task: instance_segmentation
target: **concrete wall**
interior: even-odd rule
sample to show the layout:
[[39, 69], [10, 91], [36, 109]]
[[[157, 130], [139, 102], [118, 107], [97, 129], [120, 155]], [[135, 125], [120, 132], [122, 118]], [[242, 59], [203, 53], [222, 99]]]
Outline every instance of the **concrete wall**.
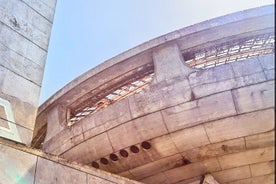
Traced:
[[45, 63], [49, 41], [55, 8], [56, 0], [0, 0], [0, 136], [19, 142], [30, 145], [33, 133], [37, 110], [41, 85]]
[[18, 184], [16, 183], [25, 184], [50, 184], [48, 183], [55, 184], [93, 184], [97, 183], [108, 184], [112, 184], [116, 183], [121, 184], [139, 184], [139, 182], [134, 181], [102, 171], [94, 169], [94, 168], [67, 161], [58, 157], [46, 154], [38, 150], [32, 149], [0, 138], [0, 183], [7, 184]]
[[[266, 183], [273, 183], [274, 177], [274, 112], [275, 104], [274, 51], [247, 59], [226, 64], [207, 69], [197, 69], [189, 67], [185, 61], [185, 52], [206, 49], [211, 49], [221, 44], [230, 44], [266, 35], [272, 35], [274, 30], [274, 10], [272, 6], [267, 6], [233, 14], [222, 17], [179, 30], [148, 42], [116, 57], [89, 71], [67, 85], [40, 107], [37, 125], [47, 127], [47, 134], [42, 148], [47, 152], [87, 165], [96, 165], [99, 169], [114, 173], [136, 180], [148, 183], [183, 184], [197, 181], [204, 174], [211, 173], [219, 183], [258, 183], [261, 179]], [[89, 105], [89, 99], [93, 97], [95, 90], [108, 91], [129, 72], [137, 72], [142, 67], [147, 65], [154, 66], [154, 77], [151, 83], [141, 91], [110, 105], [105, 108], [87, 116], [71, 126], [66, 126], [68, 112], [84, 102]], [[126, 157], [121, 154], [122, 149], [129, 154]], [[146, 142], [150, 147], [142, 146]], [[116, 155], [117, 159], [112, 159]]]

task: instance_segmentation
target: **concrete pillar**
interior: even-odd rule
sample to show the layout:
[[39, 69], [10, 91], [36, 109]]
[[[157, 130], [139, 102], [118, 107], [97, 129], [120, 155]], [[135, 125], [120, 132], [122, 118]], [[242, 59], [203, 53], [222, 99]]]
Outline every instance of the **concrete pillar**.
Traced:
[[184, 64], [184, 60], [182, 55], [177, 44], [167, 44], [164, 46], [162, 46], [156, 49], [153, 53], [153, 58], [155, 70], [155, 77], [154, 82], [160, 82], [167, 79], [173, 78], [179, 76], [185, 76], [187, 77], [190, 73], [194, 71], [195, 70], [189, 67]]
[[62, 131], [65, 128], [66, 124], [66, 108], [62, 106], [58, 105], [50, 110], [47, 114], [47, 130], [45, 140], [45, 142], [52, 138], [54, 136], [58, 133]]
[[0, 0], [0, 136], [9, 139], [29, 145], [30, 145], [33, 133], [37, 109], [38, 107], [40, 90], [47, 52], [50, 34], [52, 25], [56, 2], [56, 0], [38, 0], [34, 1], [28, 0]]

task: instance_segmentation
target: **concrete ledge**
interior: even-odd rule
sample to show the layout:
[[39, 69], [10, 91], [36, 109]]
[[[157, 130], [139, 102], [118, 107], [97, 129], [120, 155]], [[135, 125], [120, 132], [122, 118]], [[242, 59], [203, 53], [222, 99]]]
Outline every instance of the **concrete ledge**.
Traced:
[[[0, 138], [0, 157], [5, 159], [1, 163], [0, 172], [0, 183], [14, 183], [19, 181], [23, 182], [32, 183], [35, 181], [35, 183], [58, 183], [62, 182], [79, 183], [83, 183], [92, 184], [96, 182], [125, 184], [128, 183], [138, 184], [141, 182], [138, 182], [100, 170], [97, 170], [91, 167], [79, 164], [75, 162], [71, 162], [62, 158], [49, 154], [44, 153], [40, 150], [33, 149], [20, 144], [15, 143], [6, 139]], [[16, 169], [11, 171], [15, 176], [10, 178], [6, 178], [11, 173], [5, 173], [9, 171], [2, 167], [5, 163], [9, 165], [9, 167]], [[10, 163], [9, 160], [14, 160]], [[1, 176], [6, 176], [3, 179]], [[88, 177], [88, 183], [86, 178], [86, 177]], [[18, 167], [20, 164], [21, 168]], [[23, 176], [19, 174], [24, 174]]]

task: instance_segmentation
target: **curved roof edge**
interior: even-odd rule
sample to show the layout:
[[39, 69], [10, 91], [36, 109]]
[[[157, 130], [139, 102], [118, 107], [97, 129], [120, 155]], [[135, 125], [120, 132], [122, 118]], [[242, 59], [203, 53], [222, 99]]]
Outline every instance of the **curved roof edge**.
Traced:
[[150, 49], [190, 34], [209, 29], [215, 27], [220, 26], [231, 23], [246, 19], [252, 18], [269, 14], [274, 14], [274, 4], [260, 7], [244, 10], [237, 12], [229, 14], [195, 24], [163, 35], [143, 43], [120, 54], [107, 60], [95, 67], [89, 70], [73, 80], [66, 85], [54, 94], [49, 98], [39, 107], [38, 114], [39, 114], [51, 106], [55, 102], [64, 95], [91, 77], [100, 72], [114, 65], [143, 52]]

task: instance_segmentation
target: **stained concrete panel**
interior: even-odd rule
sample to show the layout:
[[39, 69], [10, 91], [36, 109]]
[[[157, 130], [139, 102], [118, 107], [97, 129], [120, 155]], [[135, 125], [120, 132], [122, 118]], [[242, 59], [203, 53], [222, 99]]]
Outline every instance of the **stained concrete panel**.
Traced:
[[213, 143], [236, 138], [250, 135], [264, 132], [269, 131], [274, 129], [274, 111], [271, 109], [268, 110], [260, 111], [245, 114], [228, 118], [227, 118], [204, 124], [205, 129], [208, 136], [211, 142]]
[[[195, 72], [189, 75], [189, 81], [192, 89], [196, 98], [210, 95], [216, 93], [229, 90], [231, 89], [258, 83], [266, 81], [266, 77], [261, 66], [258, 61], [258, 59], [250, 59], [247, 61], [240, 61], [229, 64], [222, 65], [208, 69]], [[252, 70], [247, 72], [248, 68], [252, 68]], [[258, 58], [262, 60], [263, 55]]]
[[88, 115], [87, 120], [83, 120], [86, 122], [82, 122], [83, 131], [86, 131], [90, 129], [90, 128], [94, 128], [94, 126], [99, 126], [104, 125], [105, 129], [107, 130], [126, 122], [130, 120], [131, 118], [128, 102], [127, 98], [123, 100], [119, 101], [111, 105], [107, 108], [102, 109], [91, 116], [89, 116]]
[[245, 137], [246, 145], [247, 149], [252, 149], [264, 147], [269, 146], [273, 146], [275, 143], [275, 130], [272, 130], [272, 131], [259, 134], [249, 136]]
[[102, 133], [104, 134], [101, 134], [83, 142], [76, 147], [74, 147], [66, 152], [62, 155], [63, 157], [69, 160], [76, 161], [82, 163], [89, 163], [93, 160], [97, 160], [98, 159], [104, 155], [108, 155], [113, 152], [111, 145], [107, 136], [107, 133]]
[[182, 77], [177, 77], [179, 78], [168, 79], [156, 84], [151, 83], [148, 87], [144, 89], [138, 94], [132, 94], [134, 95], [128, 97], [129, 101], [132, 118], [135, 118], [153, 112], [175, 105], [191, 100], [191, 90], [187, 79]]
[[168, 133], [167, 131], [160, 112], [156, 112], [139, 118], [129, 122], [121, 125], [107, 132], [110, 139], [111, 143], [113, 147], [116, 151], [121, 149], [143, 141], [146, 140], [163, 135]]
[[163, 110], [162, 112], [164, 119], [169, 131], [171, 132], [199, 124], [203, 122], [209, 121], [229, 116], [237, 114], [236, 112], [231, 93], [228, 91], [222, 93], [216, 94], [203, 98], [189, 102], [185, 103]]
[[[56, 106], [49, 111], [47, 115], [47, 131], [46, 136], [44, 141], [46, 142], [47, 141], [51, 138], [53, 137], [64, 129], [66, 125], [65, 122], [61, 122], [60, 118], [61, 114], [67, 114], [60, 111], [61, 107], [60, 106]], [[70, 138], [69, 136], [66, 137]]]
[[232, 168], [245, 165], [258, 163], [268, 161], [274, 160], [274, 147], [268, 147], [264, 148], [261, 148], [252, 150], [248, 150], [243, 152], [230, 154], [231, 155], [226, 155], [219, 157], [218, 158], [222, 169], [225, 169]]
[[11, 183], [32, 183], [34, 182], [34, 178], [37, 159], [37, 156], [32, 155], [1, 144], [0, 145], [0, 183], [6, 184]]
[[261, 57], [258, 57], [258, 59], [261, 65], [268, 81], [269, 80], [275, 79], [275, 54], [267, 54], [269, 55], [265, 55]]
[[275, 89], [274, 91], [275, 82], [273, 81], [270, 81], [266, 82], [241, 88], [234, 90], [233, 91], [233, 96], [237, 109], [238, 113], [243, 113], [258, 110], [264, 109], [275, 106]]
[[55, 8], [56, 2], [56, 0], [23, 0], [26, 4], [36, 11], [38, 12], [43, 16], [50, 22], [52, 22], [54, 17]]
[[34, 62], [43, 67], [44, 67], [47, 52], [31, 42], [21, 35], [20, 35], [10, 28], [5, 25], [1, 22], [0, 23], [0, 43], [4, 45], [10, 49]]
[[86, 183], [86, 180], [87, 174], [83, 172], [67, 167], [49, 160], [47, 160], [43, 158], [38, 158], [38, 160], [36, 172], [35, 183], [40, 184], [46, 184], [50, 183], [55, 184], [66, 184], [71, 183], [73, 184]]
[[[28, 0], [0, 0], [0, 82], [0, 94], [2, 101], [5, 100], [7, 104], [10, 104], [11, 108], [10, 114], [13, 114], [14, 118], [11, 122], [16, 124], [19, 134], [21, 140], [12, 139], [26, 144], [30, 144], [32, 137], [32, 133], [34, 126], [39, 97], [40, 89], [46, 57], [51, 30], [56, 1], [54, 0]], [[52, 20], [48, 20], [43, 15], [49, 14]]]
[[273, 159], [272, 161], [260, 163], [250, 165], [251, 172], [253, 177], [258, 176], [264, 175], [271, 174], [275, 172], [275, 162]]
[[266, 55], [263, 56], [259, 57], [258, 58], [258, 59], [263, 69], [263, 70], [267, 70], [274, 69], [275, 67], [275, 61], [274, 63], [275, 59], [275, 54], [270, 54]]
[[227, 154], [234, 153], [238, 152], [245, 151], [245, 143], [244, 138], [237, 138], [239, 139], [228, 140], [230, 141], [225, 141], [213, 144], [208, 144], [210, 145], [203, 146], [185, 151], [182, 154], [183, 156], [192, 162], [200, 161], [206, 159]]
[[159, 137], [152, 140], [151, 141], [152, 148], [156, 150], [157, 154], [160, 155], [161, 158], [164, 157], [173, 155], [177, 153], [178, 153], [178, 151], [170, 135], [165, 135], [160, 137]]
[[207, 136], [203, 126], [201, 125], [193, 127], [189, 128], [188, 128], [171, 133], [171, 137], [173, 141], [177, 148], [180, 152], [205, 145], [210, 144], [210, 143]]
[[12, 29], [19, 34], [20, 34], [30, 40], [35, 44], [36, 44], [45, 50], [47, 51], [49, 38], [51, 30], [51, 23], [48, 21], [37, 12], [32, 9], [26, 4], [22, 1], [14, 0], [0, 0], [0, 13], [1, 21]]
[[41, 85], [43, 73], [43, 68], [39, 65], [37, 63], [33, 62], [22, 56], [13, 51], [2, 44], [0, 42], [0, 65], [8, 69], [13, 72], [18, 74], [24, 78], [38, 85], [38, 86], [42, 86]]
[[217, 159], [215, 158], [211, 159], [209, 159], [202, 161], [204, 162], [199, 162], [193, 163], [172, 169], [164, 172], [170, 183], [175, 183], [179, 181], [203, 175], [203, 174], [212, 172], [219, 171], [220, 169], [219, 163]]
[[[239, 77], [248, 75], [261, 72], [263, 71], [260, 63], [259, 63], [257, 58], [255, 57], [256, 58], [245, 59], [247, 60], [235, 62], [231, 63], [231, 67], [233, 68], [234, 75], [235, 77]], [[260, 59], [262, 57], [261, 55]]]
[[249, 166], [247, 165], [248, 166], [236, 167], [238, 168], [229, 169], [217, 172], [212, 173], [212, 176], [220, 183], [225, 183], [238, 180], [249, 178], [251, 177], [251, 172]]
[[[7, 70], [6, 73], [3, 84], [2, 88], [0, 90], [2, 93], [7, 94], [11, 96], [15, 97], [24, 102], [26, 102], [35, 107], [38, 105], [40, 87], [29, 81], [10, 71], [4, 68], [3, 70]], [[1, 69], [3, 67], [1, 66], [0, 66]]]
[[142, 179], [158, 173], [167, 170], [171, 169], [175, 167], [178, 167], [183, 165], [183, 158], [180, 154], [176, 154], [176, 155], [171, 156], [158, 160], [154, 162], [149, 163], [139, 167], [134, 168], [129, 171], [136, 179], [140, 180]]
[[178, 47], [177, 44], [167, 44], [166, 46], [156, 49], [153, 53], [153, 59], [155, 66], [155, 73], [154, 82], [158, 82], [179, 76], [188, 76], [188, 74], [194, 70], [184, 64], [184, 60]]

